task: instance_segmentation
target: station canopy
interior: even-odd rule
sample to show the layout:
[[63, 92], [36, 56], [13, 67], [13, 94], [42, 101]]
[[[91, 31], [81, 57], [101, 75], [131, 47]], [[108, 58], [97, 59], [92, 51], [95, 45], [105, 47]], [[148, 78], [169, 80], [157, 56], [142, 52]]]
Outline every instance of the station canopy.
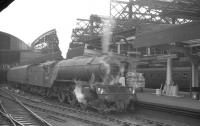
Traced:
[[136, 47], [145, 47], [157, 45], [173, 43], [177, 42], [181, 42], [187, 44], [194, 44], [196, 44], [192, 46], [198, 46], [200, 45], [200, 22], [193, 22], [184, 24], [176, 25], [170, 25], [166, 27], [161, 29], [157, 29], [153, 31], [144, 32], [137, 34], [136, 35], [136, 39], [134, 45]]
[[[148, 24], [139, 26], [138, 30], [136, 33], [136, 39], [134, 43], [135, 48], [136, 47], [148, 47], [165, 44], [180, 42], [187, 45], [191, 47], [198, 46], [200, 45], [200, 1], [198, 0], [135, 0], [140, 4], [148, 4], [150, 8], [158, 9], [161, 10], [159, 14], [160, 17], [166, 17], [171, 18], [172, 22], [171, 24], [155, 24], [157, 25]], [[189, 21], [184, 23], [186, 24], [177, 24], [176, 21], [177, 19], [181, 20], [185, 20]]]

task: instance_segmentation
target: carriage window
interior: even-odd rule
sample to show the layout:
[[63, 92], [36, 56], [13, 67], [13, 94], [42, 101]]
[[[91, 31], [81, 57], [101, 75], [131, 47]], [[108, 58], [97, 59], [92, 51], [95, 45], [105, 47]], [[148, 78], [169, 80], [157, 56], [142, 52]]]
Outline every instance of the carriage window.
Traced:
[[187, 73], [184, 73], [183, 76], [185, 78], [187, 78]]
[[145, 79], [146, 74], [144, 73], [142, 74]]

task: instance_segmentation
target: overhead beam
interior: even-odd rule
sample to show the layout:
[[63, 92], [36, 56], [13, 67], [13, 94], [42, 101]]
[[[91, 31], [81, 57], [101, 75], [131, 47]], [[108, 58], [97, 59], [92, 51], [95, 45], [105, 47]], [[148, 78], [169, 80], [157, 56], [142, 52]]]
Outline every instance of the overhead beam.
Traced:
[[199, 86], [198, 72], [198, 64], [192, 63], [192, 87], [199, 87], [200, 85]]
[[171, 48], [171, 52], [180, 52], [184, 54], [185, 56], [189, 58], [192, 63], [198, 64], [200, 61], [200, 57], [197, 55], [192, 55], [191, 52], [191, 48], [182, 47], [176, 46]]
[[137, 47], [145, 47], [158, 45], [167, 44], [174, 42], [187, 41], [187, 40], [198, 39], [200, 38], [200, 22], [191, 22], [193, 23], [189, 23], [178, 25], [176, 25], [172, 27], [166, 28], [159, 30], [151, 31], [139, 34], [138, 35], [136, 31], [136, 39], [134, 43], [134, 46]]
[[178, 24], [138, 24], [136, 27], [136, 36], [138, 33], [138, 35], [150, 32], [158, 31], [162, 31], [161, 30], [169, 28], [174, 26]]

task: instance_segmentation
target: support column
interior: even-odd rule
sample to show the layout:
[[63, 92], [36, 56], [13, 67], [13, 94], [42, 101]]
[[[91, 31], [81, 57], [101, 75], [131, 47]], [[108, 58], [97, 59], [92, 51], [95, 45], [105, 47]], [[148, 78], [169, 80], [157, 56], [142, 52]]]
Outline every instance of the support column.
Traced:
[[193, 63], [192, 61], [192, 87], [199, 87], [200, 86], [198, 80], [198, 63]]
[[119, 55], [121, 50], [120, 49], [120, 44], [118, 44], [117, 47], [117, 52]]
[[133, 13], [133, 8], [132, 10], [133, 3], [132, 5], [132, 0], [129, 0], [128, 8], [129, 8], [128, 14], [128, 18], [131, 19], [132, 19]]
[[[166, 80], [166, 84], [169, 86], [173, 80], [172, 75], [172, 58], [168, 58], [167, 61], [167, 67]], [[172, 18], [172, 24], [175, 24], [175, 18]], [[171, 54], [171, 50], [169, 50], [169, 54]]]
[[136, 62], [132, 62], [131, 64], [130, 62], [130, 68], [129, 66], [130, 72], [136, 72], [137, 64]]
[[169, 85], [171, 84], [172, 78], [172, 58], [168, 58], [167, 61], [167, 66], [166, 79], [166, 84]]
[[151, 54], [151, 48], [149, 46], [147, 49], [147, 55], [150, 56]]

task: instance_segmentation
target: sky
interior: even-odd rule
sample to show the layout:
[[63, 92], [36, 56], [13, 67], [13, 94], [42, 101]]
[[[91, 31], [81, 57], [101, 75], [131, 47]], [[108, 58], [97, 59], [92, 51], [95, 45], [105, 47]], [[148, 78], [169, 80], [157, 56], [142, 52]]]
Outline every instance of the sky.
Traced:
[[82, 18], [89, 19], [90, 14], [95, 14], [105, 16], [109, 16], [110, 0], [16, 0], [7, 7], [7, 8], [0, 13], [0, 31], [2, 31], [13, 35], [17, 37], [26, 43], [30, 44], [38, 37], [42, 34], [50, 30], [55, 28], [57, 30], [57, 34], [59, 39], [59, 46], [62, 52], [63, 57], [65, 57], [71, 40], [72, 29], [76, 27], [76, 18]]

